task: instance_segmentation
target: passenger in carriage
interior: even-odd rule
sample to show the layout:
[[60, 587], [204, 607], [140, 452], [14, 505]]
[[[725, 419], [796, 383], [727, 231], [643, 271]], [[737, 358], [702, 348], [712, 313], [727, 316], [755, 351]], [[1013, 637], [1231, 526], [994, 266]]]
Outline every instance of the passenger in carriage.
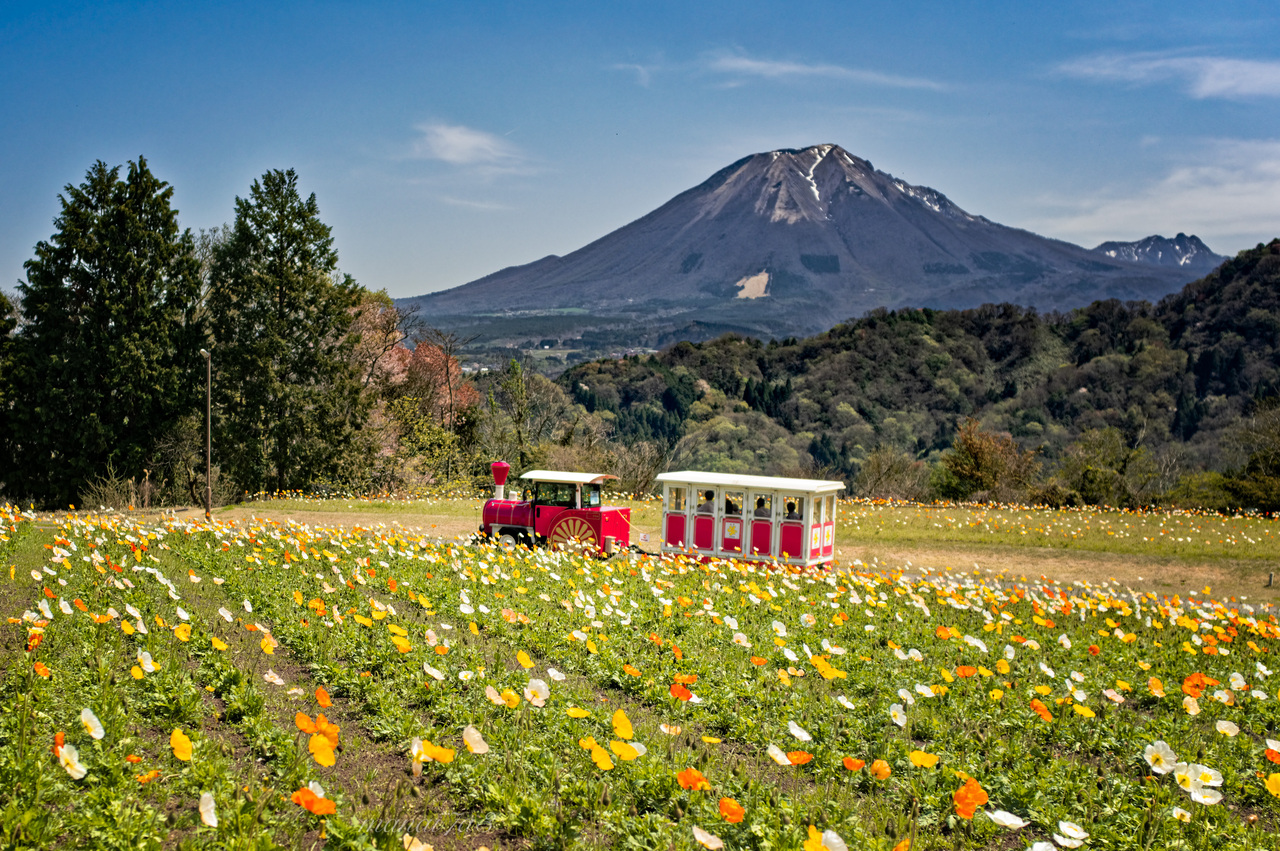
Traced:
[[771, 516], [771, 512], [770, 508], [766, 506], [766, 498], [762, 497], [757, 497], [754, 515], [757, 518], [762, 518], [767, 519]]
[[741, 513], [738, 504], [726, 495], [725, 502], [724, 513], [727, 515], [740, 515]]
[[785, 520], [792, 521], [798, 521], [802, 519], [801, 515], [796, 510], [796, 504], [792, 501], [788, 501], [786, 504], [786, 511]]
[[701, 513], [714, 514], [714, 502], [715, 494], [714, 490], [707, 490], [705, 493], [705, 501], [698, 506], [697, 513]]

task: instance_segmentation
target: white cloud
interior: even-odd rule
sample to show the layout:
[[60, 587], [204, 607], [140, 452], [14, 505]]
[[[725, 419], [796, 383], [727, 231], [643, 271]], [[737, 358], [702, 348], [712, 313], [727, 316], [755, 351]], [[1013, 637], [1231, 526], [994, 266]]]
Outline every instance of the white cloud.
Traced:
[[439, 123], [426, 123], [416, 126], [422, 135], [414, 144], [413, 151], [415, 158], [434, 159], [458, 166], [482, 167], [489, 170], [514, 171], [522, 169], [527, 161], [522, 151], [503, 137], [465, 126]]
[[441, 195], [437, 198], [444, 203], [454, 206], [480, 211], [509, 211], [514, 209], [510, 206], [502, 203], [461, 198], [445, 195]]
[[656, 66], [649, 66], [633, 63], [618, 63], [611, 66], [612, 70], [618, 70], [634, 72], [636, 74], [637, 82], [642, 87], [648, 88], [650, 84], [652, 73]]
[[760, 77], [767, 79], [828, 78], [888, 87], [944, 90], [948, 87], [940, 83], [926, 79], [901, 76], [831, 64], [814, 64], [786, 61], [758, 59], [739, 54], [717, 54], [706, 59], [706, 67], [712, 71], [731, 75]]
[[1205, 56], [1172, 56], [1157, 54], [1141, 53], [1102, 55], [1077, 59], [1059, 66], [1059, 71], [1068, 75], [1088, 79], [1123, 82], [1144, 85], [1171, 81], [1185, 85], [1189, 94], [1196, 98], [1239, 98], [1280, 96], [1280, 61], [1252, 60]]
[[1158, 233], [1169, 237], [1178, 232], [1197, 234], [1217, 252], [1228, 254], [1280, 236], [1280, 140], [1241, 140], [1219, 139], [1204, 144], [1188, 160], [1175, 164], [1163, 178], [1122, 197], [1110, 190], [1067, 202], [1049, 202], [1063, 210], [1030, 223], [1035, 231], [1049, 233], [1089, 247], [1110, 239], [1132, 240]]

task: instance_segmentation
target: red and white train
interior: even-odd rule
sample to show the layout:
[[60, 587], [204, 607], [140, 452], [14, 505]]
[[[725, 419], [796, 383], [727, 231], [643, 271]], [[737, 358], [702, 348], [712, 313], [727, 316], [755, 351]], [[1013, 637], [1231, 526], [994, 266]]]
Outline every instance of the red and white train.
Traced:
[[[835, 481], [725, 474], [686, 470], [660, 474], [656, 479], [663, 487], [663, 509], [660, 536], [661, 552], [704, 558], [731, 558], [807, 567], [829, 564], [833, 561], [838, 492], [845, 486]], [[480, 535], [494, 539], [505, 547], [547, 545], [609, 555], [631, 546], [630, 509], [603, 505], [601, 486], [611, 475], [535, 470], [520, 476], [526, 484], [521, 498], [504, 498], [509, 465], [499, 461], [492, 464], [496, 495], [484, 504]]]

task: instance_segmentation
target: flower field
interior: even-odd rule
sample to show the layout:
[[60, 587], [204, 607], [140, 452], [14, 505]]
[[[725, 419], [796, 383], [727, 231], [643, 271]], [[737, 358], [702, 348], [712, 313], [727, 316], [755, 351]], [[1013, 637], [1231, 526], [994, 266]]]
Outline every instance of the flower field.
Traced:
[[985, 573], [884, 574], [846, 567], [807, 575], [747, 565], [625, 555], [605, 562], [548, 551], [506, 553], [392, 531], [255, 523], [166, 521], [149, 527], [124, 518], [69, 514], [50, 522], [7, 506], [0, 516], [0, 629], [0, 845], [23, 848], [275, 847], [396, 848], [556, 847], [842, 849], [1280, 849], [1280, 611], [1268, 603], [1213, 599], [1208, 592], [1165, 598], [1120, 585], [1028, 584]]

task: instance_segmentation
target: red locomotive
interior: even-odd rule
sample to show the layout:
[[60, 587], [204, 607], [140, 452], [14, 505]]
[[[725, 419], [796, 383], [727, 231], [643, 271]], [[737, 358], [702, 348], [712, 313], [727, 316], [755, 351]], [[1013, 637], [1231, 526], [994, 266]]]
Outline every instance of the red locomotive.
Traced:
[[579, 473], [537, 470], [522, 474], [521, 481], [527, 482], [522, 499], [505, 499], [505, 486], [510, 467], [500, 460], [492, 465], [495, 487], [494, 498], [484, 503], [480, 536], [493, 538], [503, 547], [546, 545], [554, 547], [608, 555], [628, 547], [630, 543], [630, 509], [602, 505], [601, 485], [604, 480], [616, 477], [607, 474]]

